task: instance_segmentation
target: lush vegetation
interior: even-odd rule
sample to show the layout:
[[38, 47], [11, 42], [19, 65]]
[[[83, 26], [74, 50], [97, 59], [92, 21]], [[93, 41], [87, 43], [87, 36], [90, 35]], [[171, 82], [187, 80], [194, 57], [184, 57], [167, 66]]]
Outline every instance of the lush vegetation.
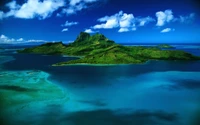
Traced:
[[104, 35], [100, 34], [96, 34], [92, 36], [90, 36], [90, 34], [83, 32], [80, 33], [80, 34], [74, 42], [67, 45], [65, 45], [61, 42], [51, 43], [46, 43], [40, 46], [35, 47], [31, 48], [27, 48], [23, 50], [18, 50], [19, 53], [31, 53], [48, 54], [60, 54], [65, 55], [80, 56], [84, 56], [90, 53], [91, 51], [96, 50], [103, 49], [108, 47], [116, 43], [113, 42], [115, 41], [108, 40]]
[[19, 53], [31, 53], [46, 54], [63, 54], [63, 52], [66, 48], [66, 46], [61, 42], [57, 42], [53, 43], [46, 43], [36, 47], [28, 48], [22, 50], [18, 50]]
[[[80, 34], [74, 42], [67, 45], [65, 45], [61, 42], [55, 43], [47, 43], [40, 46], [31, 48], [27, 48], [23, 50], [19, 50], [18, 52], [23, 53], [31, 53], [52, 54], [61, 54], [75, 56], [83, 56], [83, 58], [66, 62], [62, 62], [55, 64], [54, 65], [54, 66], [58, 66], [72, 64], [126, 64], [132, 64], [143, 63], [147, 61], [148, 60], [154, 59], [159, 60], [196, 60], [200, 59], [200, 58], [192, 55], [183, 51], [173, 50], [161, 50], [161, 44], [160, 47], [152, 47], [130, 46], [124, 46], [117, 44], [113, 41], [106, 38], [104, 35], [100, 34], [96, 34], [92, 36], [91, 37], [89, 33], [81, 32]], [[169, 45], [162, 45], [162, 48], [169, 48]]]

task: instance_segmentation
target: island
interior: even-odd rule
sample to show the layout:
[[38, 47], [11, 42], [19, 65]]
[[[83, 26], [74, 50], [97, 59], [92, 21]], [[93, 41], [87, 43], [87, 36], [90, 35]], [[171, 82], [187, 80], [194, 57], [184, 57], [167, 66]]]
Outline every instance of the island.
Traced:
[[161, 49], [172, 49], [176, 48], [168, 44], [162, 44], [155, 46]]
[[130, 46], [125, 46], [118, 44], [111, 40], [107, 38], [102, 34], [97, 33], [97, 34], [91, 36], [90, 34], [83, 32], [81, 32], [78, 36], [74, 42], [66, 45], [61, 42], [49, 43], [42, 44], [42, 45], [30, 48], [26, 48], [22, 50], [18, 50], [19, 53], [32, 53], [58, 55], [79, 56], [80, 58], [75, 60], [71, 60], [66, 62], [59, 62], [55, 64], [52, 65], [55, 66], [61, 66], [79, 64], [137, 64], [144, 63], [149, 60], [200, 60], [200, 57], [198, 57], [186, 52], [178, 50], [161, 50], [161, 48], [155, 47]]

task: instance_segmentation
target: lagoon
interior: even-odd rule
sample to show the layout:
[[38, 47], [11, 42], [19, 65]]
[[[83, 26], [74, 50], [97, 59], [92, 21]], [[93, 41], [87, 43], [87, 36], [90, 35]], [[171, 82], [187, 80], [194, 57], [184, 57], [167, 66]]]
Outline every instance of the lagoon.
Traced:
[[[198, 125], [198, 119], [200, 111], [200, 61], [150, 61], [144, 64], [104, 66], [92, 66], [84, 65], [57, 67], [52, 67], [51, 65], [58, 62], [76, 59], [76, 57], [48, 56], [36, 54], [18, 54], [10, 51], [1, 53], [1, 55], [4, 59], [0, 66], [1, 87], [0, 92], [12, 93], [16, 94], [15, 99], [20, 100], [21, 96], [16, 97], [23, 94], [25, 98], [28, 96], [27, 92], [21, 91], [15, 91], [4, 86], [6, 82], [22, 86], [26, 88], [30, 87], [34, 80], [40, 86], [36, 89], [46, 89], [46, 94], [49, 94], [48, 96], [41, 93], [37, 97], [38, 101], [33, 100], [19, 105], [7, 107], [8, 111], [13, 111], [2, 114], [6, 123], [11, 125], [17, 123], [22, 125], [33, 124], [39, 125], [46, 124], [52, 125], [56, 124], [61, 125], [65, 124], [66, 125], [98, 125], [107, 124], [122, 125], [126, 124], [131, 125], [154, 125], [158, 124], [165, 125]], [[51, 97], [46, 88], [37, 81], [39, 78], [46, 79], [47, 84], [50, 84], [56, 87], [57, 92], [65, 92], [65, 99], [61, 101], [60, 99], [63, 97], [62, 93], [52, 96]], [[179, 49], [191, 52], [196, 55], [200, 55], [200, 51], [193, 47], [191, 48], [183, 47]], [[18, 81], [23, 79], [27, 84]], [[43, 100], [40, 99], [44, 96]], [[27, 72], [33, 74], [27, 74]]]

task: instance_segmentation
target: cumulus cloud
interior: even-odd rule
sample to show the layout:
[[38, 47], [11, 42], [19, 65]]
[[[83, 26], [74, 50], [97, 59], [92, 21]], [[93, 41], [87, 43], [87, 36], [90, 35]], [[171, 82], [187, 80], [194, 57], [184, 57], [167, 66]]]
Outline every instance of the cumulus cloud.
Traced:
[[161, 33], [165, 33], [173, 31], [175, 31], [175, 29], [167, 28], [166, 28], [162, 30]]
[[[18, 3], [14, 0], [4, 5], [10, 10], [7, 12], [0, 11], [0, 19], [10, 17], [22, 18], [26, 19], [30, 19], [35, 18], [44, 19], [51, 16], [53, 13], [54, 12], [58, 10], [62, 10], [56, 14], [58, 17], [62, 17], [64, 14], [68, 15], [75, 14], [75, 13], [91, 6], [92, 4], [90, 3], [106, 1], [106, 0], [67, 0], [28, 0], [21, 5], [17, 4]], [[59, 9], [60, 8], [62, 9]]]
[[75, 14], [76, 14], [76, 12], [80, 11], [86, 8], [88, 8], [88, 5], [91, 3], [96, 2], [101, 0], [69, 0], [69, 5], [68, 3], [67, 7], [64, 7], [61, 12], [57, 14], [58, 17], [63, 15], [64, 14], [68, 15]]
[[156, 26], [163, 26], [167, 23], [173, 22], [188, 23], [192, 23], [194, 21], [195, 17], [195, 13], [191, 13], [188, 15], [183, 16], [181, 15], [178, 17], [174, 17], [172, 10], [165, 10], [164, 12], [162, 11], [157, 12], [156, 15], [157, 19], [157, 23]]
[[111, 19], [110, 19], [105, 22], [107, 23], [102, 24], [98, 24], [93, 27], [95, 29], [102, 29], [102, 28], [106, 29], [110, 29], [115, 28], [119, 26], [118, 20], [115, 18]]
[[133, 21], [134, 17], [133, 14], [128, 14], [124, 13], [121, 17], [119, 21], [120, 27], [123, 28], [128, 28], [135, 25], [136, 24], [132, 24], [135, 23]]
[[68, 31], [68, 28], [64, 28], [61, 32], [65, 32]]
[[[30, 40], [25, 41], [28, 42], [45, 42], [47, 41], [41, 40], [36, 40], [32, 39]], [[53, 42], [53, 41], [52, 40], [52, 42]]]
[[127, 28], [121, 28], [117, 31], [120, 32], [128, 32], [130, 30]]
[[71, 8], [63, 8], [60, 14], [59, 12], [57, 15], [58, 16], [62, 17], [64, 13], [65, 14], [69, 15], [73, 14], [77, 13], [76, 12], [73, 8], [69, 7]]
[[95, 33], [96, 32], [91, 29], [87, 29], [83, 32], [91, 33]]
[[21, 42], [25, 40], [22, 38], [20, 38], [15, 41]]
[[139, 24], [139, 26], [144, 26], [149, 23], [152, 22], [154, 22], [156, 20], [151, 17], [149, 15], [148, 17], [142, 18], [138, 18], [136, 19]]
[[154, 21], [156, 20], [152, 18], [148, 16], [149, 17], [134, 17], [134, 15], [133, 14], [129, 14], [122, 12], [124, 11], [119, 11], [119, 12], [113, 15], [109, 16], [105, 16], [101, 18], [100, 17], [97, 21], [101, 23], [102, 24], [98, 24], [91, 27], [94, 29], [106, 29], [119, 28], [118, 32], [125, 32], [134, 31], [140, 26], [144, 26], [149, 23]]
[[9, 9], [16, 10], [14, 9], [19, 9], [20, 7], [21, 6], [17, 4], [16, 1], [12, 1], [8, 3], [7, 2], [6, 7], [8, 7]]
[[102, 23], [100, 24], [98, 24], [92, 27], [94, 29], [106, 29], [119, 28], [118, 32], [125, 32], [132, 31], [133, 28], [135, 30], [136, 29], [135, 26], [135, 21], [134, 21], [135, 19], [133, 15], [134, 14], [129, 14], [122, 12], [124, 11], [119, 11], [119, 12], [113, 15], [109, 16], [105, 16], [101, 18], [100, 17], [97, 21]]
[[4, 18], [12, 16], [15, 16], [16, 12], [20, 9], [20, 5], [17, 4], [16, 1], [12, 1], [8, 3], [5, 5], [5, 6], [11, 10], [6, 13], [4, 13]]
[[44, 19], [52, 15], [52, 13], [58, 9], [59, 8], [64, 6], [65, 4], [64, 0], [46, 0], [42, 1], [38, 0], [28, 0], [27, 2], [21, 5], [19, 5], [14, 1], [10, 2], [5, 6], [9, 8], [9, 11], [3, 15], [5, 16], [3, 17], [8, 17], [12, 16], [18, 18], [31, 19], [37, 17], [40, 19]]
[[11, 43], [15, 41], [16, 41], [16, 40], [12, 38], [8, 38], [7, 36], [3, 35], [1, 35], [0, 39], [0, 43]]
[[70, 0], [70, 5], [74, 6], [75, 5], [81, 1], [82, 0]]
[[3, 39], [7, 39], [7, 37], [6, 36], [2, 34], [0, 38]]
[[61, 25], [62, 26], [66, 26], [67, 27], [71, 26], [76, 25], [79, 23], [77, 22], [72, 22], [66, 21], [65, 24]]
[[81, 2], [84, 3], [89, 3], [99, 1], [97, 0], [70, 0], [70, 5], [73, 6], [74, 6], [81, 3]]
[[173, 13], [172, 10], [165, 10], [164, 12], [162, 11], [156, 12], [157, 22], [156, 26], [162, 26], [166, 24], [167, 23], [168, 23], [174, 19]]
[[17, 39], [11, 38], [8, 37], [2, 34], [0, 37], [0, 43], [3, 44], [14, 44], [21, 43], [34, 42], [45, 42], [47, 41], [41, 40], [25, 40], [22, 38]]
[[95, 29], [110, 29], [114, 28], [119, 27], [120, 24], [119, 23], [120, 15], [121, 17], [123, 13], [121, 10], [120, 12], [111, 16], [106, 16], [98, 19], [97, 21], [100, 22], [106, 22], [104, 23], [95, 25], [95, 26], [92, 27]]
[[64, 6], [64, 1], [60, 0], [46, 0], [42, 2], [41, 2], [37, 0], [27, 0], [29, 1], [21, 6], [21, 7], [16, 13], [15, 17], [21, 18], [25, 18], [29, 19], [30, 18], [35, 18], [33, 17], [38, 16], [43, 19], [44, 19], [49, 16], [56, 10], [60, 7], [63, 6]]

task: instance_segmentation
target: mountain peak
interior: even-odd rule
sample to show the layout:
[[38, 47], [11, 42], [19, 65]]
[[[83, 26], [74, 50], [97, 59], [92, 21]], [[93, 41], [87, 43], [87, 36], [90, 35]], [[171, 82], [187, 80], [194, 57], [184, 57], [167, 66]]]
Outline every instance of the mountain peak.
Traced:
[[85, 32], [80, 32], [80, 33], [77, 38], [74, 42], [76, 43], [77, 42], [81, 42], [89, 39], [90, 38], [90, 34]]
[[97, 33], [91, 37], [93, 38], [92, 39], [100, 41], [98, 40], [108, 40], [103, 34]]
[[96, 34], [91, 36], [89, 33], [84, 32], [80, 32], [80, 33], [76, 39], [71, 45], [74, 46], [87, 45], [96, 44], [94, 43], [98, 44], [96, 43], [105, 44], [112, 44], [115, 42], [113, 41], [112, 41], [105, 37], [103, 34], [97, 33]]

